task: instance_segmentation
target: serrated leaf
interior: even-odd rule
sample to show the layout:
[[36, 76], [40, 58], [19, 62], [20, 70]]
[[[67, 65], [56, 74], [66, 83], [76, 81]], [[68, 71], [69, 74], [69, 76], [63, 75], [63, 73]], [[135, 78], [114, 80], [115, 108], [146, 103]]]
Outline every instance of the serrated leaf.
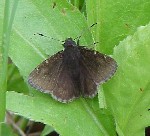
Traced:
[[150, 10], [150, 1], [148, 0], [102, 0], [104, 1], [96, 0], [95, 1], [87, 0], [86, 2], [87, 15], [88, 23], [89, 25], [94, 23], [97, 22], [98, 24], [94, 29], [93, 27], [93, 32], [96, 42], [98, 42], [101, 44], [96, 48], [103, 52], [111, 54], [112, 54], [114, 46], [119, 44], [120, 40], [121, 41], [129, 35], [134, 34], [138, 26], [145, 25], [150, 22], [150, 14], [149, 16]]
[[15, 92], [7, 92], [7, 109], [16, 113], [23, 116], [36, 121], [43, 122], [52, 126], [59, 133], [64, 136], [71, 135], [73, 136], [80, 135], [84, 136], [99, 135], [103, 136], [108, 135], [115, 136], [115, 129], [111, 126], [113, 126], [113, 122], [112, 117], [104, 114], [99, 111], [98, 103], [96, 98], [92, 100], [87, 102], [83, 99], [76, 100], [69, 104], [64, 104], [57, 102], [53, 100], [47, 95], [42, 93], [36, 97], [19, 94]]
[[149, 25], [139, 27], [135, 34], [133, 36], [129, 36], [116, 47], [115, 48], [114, 53], [114, 57], [118, 64], [118, 69], [117, 73], [113, 79], [108, 83], [104, 85], [104, 91], [106, 98], [107, 103], [113, 113], [114, 116], [119, 129], [121, 130], [124, 135], [133, 135], [140, 136], [144, 135], [145, 128], [146, 126], [150, 126], [150, 116], [149, 112], [150, 104], [150, 69], [150, 52], [149, 54], [150, 48], [150, 24], [147, 24]]

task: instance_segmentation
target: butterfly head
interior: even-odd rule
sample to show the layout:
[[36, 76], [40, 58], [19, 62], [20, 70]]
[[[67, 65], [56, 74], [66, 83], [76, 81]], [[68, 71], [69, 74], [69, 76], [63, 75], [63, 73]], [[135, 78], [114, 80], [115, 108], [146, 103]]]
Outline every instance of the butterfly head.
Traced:
[[64, 45], [64, 48], [70, 47], [77, 46], [76, 42], [71, 38], [67, 38], [64, 42], [63, 47]]

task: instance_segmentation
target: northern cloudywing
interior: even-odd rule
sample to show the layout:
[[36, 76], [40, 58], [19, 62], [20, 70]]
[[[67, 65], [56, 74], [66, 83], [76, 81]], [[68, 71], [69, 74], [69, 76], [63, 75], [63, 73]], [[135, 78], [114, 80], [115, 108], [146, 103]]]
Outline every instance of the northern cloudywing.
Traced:
[[81, 96], [86, 97], [90, 97], [90, 98], [94, 97], [97, 93], [97, 86], [105, 82], [112, 77], [115, 72], [117, 68], [117, 64], [115, 60], [110, 57], [93, 50], [87, 48], [82, 46], [79, 46], [79, 41], [78, 39], [77, 43], [71, 38], [67, 38], [64, 42], [63, 47], [64, 45], [64, 51], [61, 51], [57, 53], [41, 63], [38, 67], [33, 70], [29, 76], [28, 81], [31, 86], [45, 93], [51, 94], [53, 98], [61, 102], [65, 103], [70, 101]]

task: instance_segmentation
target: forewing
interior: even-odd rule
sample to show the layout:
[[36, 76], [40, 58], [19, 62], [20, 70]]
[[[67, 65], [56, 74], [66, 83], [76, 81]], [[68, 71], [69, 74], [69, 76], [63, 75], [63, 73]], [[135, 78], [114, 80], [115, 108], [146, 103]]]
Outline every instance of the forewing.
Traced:
[[97, 86], [105, 82], [112, 77], [115, 72], [117, 68], [117, 64], [115, 60], [110, 57], [100, 53], [93, 50], [87, 49], [88, 48], [79, 47], [82, 56], [80, 57], [82, 58], [81, 60], [82, 74], [83, 72], [85, 73], [81, 75], [85, 77], [81, 77], [85, 79], [80, 81], [84, 82], [84, 86], [81, 87], [85, 89], [82, 90], [84, 96], [94, 96], [96, 94], [97, 90]]
[[58, 78], [58, 74], [61, 70], [62, 60], [62, 54], [63, 52], [61, 51], [54, 55], [49, 58], [41, 63], [41, 64], [30, 73], [28, 80], [29, 84], [33, 87], [43, 92], [48, 93], [52, 93], [53, 89], [56, 87], [58, 80], [57, 82]]
[[70, 74], [63, 62], [63, 52], [60, 52], [58, 53], [46, 60], [41, 63], [38, 67], [33, 70], [29, 76], [28, 81], [31, 86], [45, 93], [50, 93], [54, 99], [55, 99], [61, 102], [65, 102], [64, 103], [72, 100], [77, 97], [79, 97], [79, 93], [77, 93], [78, 90], [76, 86], [73, 82], [70, 76]]

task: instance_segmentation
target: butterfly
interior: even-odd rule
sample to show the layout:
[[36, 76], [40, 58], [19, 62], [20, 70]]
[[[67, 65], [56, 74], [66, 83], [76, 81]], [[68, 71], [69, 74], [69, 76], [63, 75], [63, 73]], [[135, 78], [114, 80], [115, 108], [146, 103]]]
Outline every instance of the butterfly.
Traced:
[[55, 54], [44, 61], [31, 72], [28, 78], [28, 82], [31, 86], [40, 91], [46, 93], [51, 94], [51, 96], [55, 99], [60, 102], [65, 103], [69, 102], [81, 96], [83, 97], [87, 97], [92, 98], [97, 94], [98, 90], [98, 86], [105, 82], [113, 76], [116, 71], [117, 67], [117, 65], [116, 61], [112, 58], [104, 54], [100, 53], [97, 51], [89, 49], [83, 46], [79, 46], [79, 41], [78, 39], [76, 43], [72, 38], [67, 38], [64, 42], [63, 44], [64, 50], [61, 51]]

